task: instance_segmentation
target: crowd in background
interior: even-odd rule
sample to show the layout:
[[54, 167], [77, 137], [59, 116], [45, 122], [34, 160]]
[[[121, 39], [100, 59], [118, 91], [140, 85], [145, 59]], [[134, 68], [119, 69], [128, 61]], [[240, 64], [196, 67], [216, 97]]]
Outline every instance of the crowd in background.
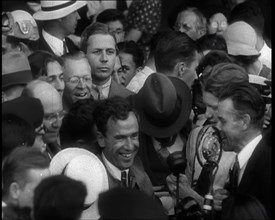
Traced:
[[237, 219], [272, 219], [271, 194], [272, 75], [271, 42], [271, 1], [243, 0], [116, 0], [70, 1], [26, 0], [22, 1], [2, 1], [2, 220], [42, 220], [139, 219], [200, 220]]

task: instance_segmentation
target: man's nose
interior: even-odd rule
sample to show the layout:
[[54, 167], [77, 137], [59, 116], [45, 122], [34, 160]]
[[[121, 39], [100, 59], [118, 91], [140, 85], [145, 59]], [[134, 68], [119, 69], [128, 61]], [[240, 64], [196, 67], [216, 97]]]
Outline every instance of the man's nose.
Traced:
[[101, 55], [101, 62], [106, 62], [107, 60], [107, 56], [106, 52], [103, 51]]

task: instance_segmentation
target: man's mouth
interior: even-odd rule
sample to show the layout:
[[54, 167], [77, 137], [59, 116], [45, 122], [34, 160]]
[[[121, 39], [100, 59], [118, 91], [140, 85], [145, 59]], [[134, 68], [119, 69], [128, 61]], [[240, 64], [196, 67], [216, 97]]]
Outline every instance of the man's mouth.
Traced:
[[75, 96], [76, 97], [82, 99], [87, 97], [88, 95], [88, 93], [86, 92], [81, 92], [83, 93], [78, 93], [74, 94]]
[[119, 154], [121, 155], [125, 158], [127, 159], [131, 158], [133, 154], [132, 153], [129, 153], [125, 154]]

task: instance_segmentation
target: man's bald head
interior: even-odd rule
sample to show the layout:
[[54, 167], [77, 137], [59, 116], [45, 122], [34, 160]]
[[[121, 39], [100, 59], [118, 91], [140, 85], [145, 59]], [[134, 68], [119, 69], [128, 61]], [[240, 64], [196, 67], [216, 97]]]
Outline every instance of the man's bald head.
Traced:
[[63, 112], [62, 98], [58, 92], [53, 86], [48, 83], [44, 81], [38, 80], [34, 80], [27, 84], [22, 93], [22, 96], [27, 96], [36, 98], [40, 99], [41, 102], [43, 106], [44, 112], [44, 117], [43, 122], [45, 130], [45, 132], [44, 139], [45, 143], [51, 143], [56, 141], [58, 136], [59, 136], [59, 130], [61, 126], [62, 120], [64, 115]]

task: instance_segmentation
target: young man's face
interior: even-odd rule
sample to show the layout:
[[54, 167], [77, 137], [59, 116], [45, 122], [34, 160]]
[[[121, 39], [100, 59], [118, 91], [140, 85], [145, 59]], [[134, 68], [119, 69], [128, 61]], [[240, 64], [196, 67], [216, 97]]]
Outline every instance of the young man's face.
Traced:
[[25, 184], [20, 186], [20, 193], [18, 197], [18, 201], [19, 207], [23, 208], [24, 207], [28, 207], [33, 208], [33, 201], [34, 191], [37, 186], [41, 181], [42, 180], [50, 175], [49, 169], [47, 168], [45, 169], [29, 169], [31, 170], [27, 171], [27, 175]]
[[106, 83], [109, 79], [113, 71], [115, 63], [116, 57], [116, 44], [114, 38], [110, 35], [97, 34], [89, 37], [88, 42], [87, 53], [87, 57], [89, 61], [90, 67], [91, 67], [92, 77], [95, 83], [97, 84], [97, 82], [102, 83]]
[[137, 67], [133, 59], [133, 55], [128, 53], [120, 52], [119, 55], [123, 69], [123, 71], [121, 75], [120, 76], [120, 81], [122, 85], [127, 86], [136, 73]]
[[116, 21], [111, 21], [106, 23], [108, 26], [109, 32], [113, 34], [115, 36], [116, 40], [117, 43], [124, 42], [124, 36], [125, 34], [123, 24], [118, 20]]
[[139, 139], [138, 141], [139, 133], [139, 128], [137, 119], [134, 113], [130, 112], [126, 120], [119, 120], [115, 121], [111, 119], [108, 120], [107, 125], [107, 129], [106, 134], [103, 138], [103, 144], [100, 146], [103, 147], [103, 152], [106, 158], [115, 166], [121, 170], [127, 169], [131, 167], [134, 161], [134, 159], [138, 151], [139, 145]]

